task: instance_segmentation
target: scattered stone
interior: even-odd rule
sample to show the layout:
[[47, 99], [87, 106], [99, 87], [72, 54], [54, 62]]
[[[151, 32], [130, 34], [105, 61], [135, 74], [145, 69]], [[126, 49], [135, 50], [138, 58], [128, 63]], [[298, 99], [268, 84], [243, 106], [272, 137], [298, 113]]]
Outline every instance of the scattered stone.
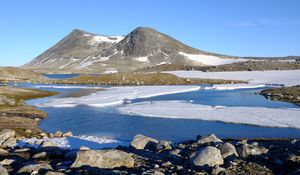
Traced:
[[168, 150], [172, 150], [172, 143], [169, 141], [161, 140], [163, 141], [159, 141], [156, 145], [156, 150], [159, 151]]
[[85, 146], [80, 146], [79, 150], [83, 151], [90, 150], [90, 148]]
[[44, 174], [46, 175], [64, 175], [64, 173], [60, 172], [49, 171]]
[[268, 152], [268, 149], [265, 148], [260, 146], [255, 146], [247, 144], [244, 144], [242, 145], [238, 147], [237, 146], [237, 150], [240, 156], [244, 158], [247, 158], [249, 156], [254, 156], [258, 155], [265, 154]]
[[197, 167], [198, 166], [206, 166], [212, 167], [216, 165], [221, 165], [225, 162], [224, 161], [221, 154], [220, 150], [217, 149], [217, 148], [210, 146], [206, 146], [208, 147], [205, 147], [196, 152], [191, 158], [191, 163], [192, 165]]
[[145, 149], [147, 145], [148, 146], [155, 145], [159, 142], [157, 140], [140, 134], [137, 134], [133, 139], [131, 143], [130, 142], [130, 146], [136, 149], [141, 150]]
[[[5, 159], [1, 161], [0, 164], [0, 165], [4, 166], [3, 165], [5, 166], [10, 165], [16, 161], [13, 159]], [[1, 173], [0, 172], [0, 174], [1, 174]]]
[[53, 168], [51, 167], [52, 166], [46, 163], [42, 163], [40, 164], [32, 164], [26, 165], [19, 169], [18, 172], [19, 173], [31, 173], [35, 171], [35, 172], [39, 172], [39, 170], [53, 170]]
[[43, 141], [40, 145], [39, 149], [40, 148], [44, 148], [51, 147], [57, 147], [57, 146], [54, 142], [48, 141]]
[[47, 152], [40, 152], [32, 156], [33, 159], [38, 159], [43, 158], [47, 156]]
[[9, 139], [12, 138], [16, 137], [15, 136], [15, 131], [8, 129], [3, 129], [0, 133], [0, 146]]
[[69, 131], [65, 133], [64, 132], [63, 137], [72, 137], [73, 135], [74, 134], [70, 131]]
[[77, 154], [76, 160], [75, 161], [72, 165], [73, 168], [77, 168], [83, 166], [88, 166], [100, 168], [106, 168], [110, 169], [120, 167], [134, 168], [134, 159], [131, 154], [118, 150], [111, 149], [109, 150], [95, 150], [79, 151]]
[[224, 159], [228, 157], [233, 155], [237, 157], [238, 157], [238, 154], [236, 150], [235, 146], [227, 142], [223, 144], [218, 147], [218, 148], [221, 152], [222, 156]]
[[199, 138], [198, 136], [197, 139], [198, 140], [197, 143], [199, 144], [214, 143], [222, 143], [223, 141], [221, 139], [217, 138], [215, 134], [212, 134], [208, 136], [202, 136]]
[[8, 172], [6, 168], [4, 168], [1, 164], [0, 167], [0, 175], [8, 175]]
[[211, 174], [214, 175], [222, 175], [222, 174], [226, 175], [226, 169], [218, 166], [215, 166], [213, 169]]
[[1, 147], [4, 148], [12, 147], [16, 146], [16, 140], [17, 142], [16, 138], [12, 137], [10, 138], [7, 139], [7, 140], [2, 143]]
[[5, 156], [9, 155], [9, 152], [1, 148], [0, 149], [0, 156]]
[[26, 129], [25, 132], [27, 134], [32, 134], [32, 130], [30, 129]]
[[60, 131], [56, 131], [54, 135], [54, 137], [59, 138], [61, 138], [63, 135], [64, 134]]
[[19, 149], [15, 149], [14, 152], [17, 153], [24, 152], [28, 152], [32, 150], [29, 148], [21, 148]]

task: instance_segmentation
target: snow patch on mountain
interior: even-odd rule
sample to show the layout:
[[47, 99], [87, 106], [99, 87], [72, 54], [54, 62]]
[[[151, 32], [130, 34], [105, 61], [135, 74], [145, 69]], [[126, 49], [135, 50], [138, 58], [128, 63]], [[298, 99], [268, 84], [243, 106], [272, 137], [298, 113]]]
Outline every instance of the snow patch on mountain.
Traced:
[[201, 63], [207, 65], [215, 66], [219, 65], [230, 64], [237, 62], [244, 62], [249, 60], [247, 59], [241, 59], [243, 58], [235, 59], [226, 59], [220, 58], [216, 56], [209, 55], [197, 54], [188, 54], [183, 52], [179, 52], [179, 54], [183, 55], [186, 58], [193, 61]]

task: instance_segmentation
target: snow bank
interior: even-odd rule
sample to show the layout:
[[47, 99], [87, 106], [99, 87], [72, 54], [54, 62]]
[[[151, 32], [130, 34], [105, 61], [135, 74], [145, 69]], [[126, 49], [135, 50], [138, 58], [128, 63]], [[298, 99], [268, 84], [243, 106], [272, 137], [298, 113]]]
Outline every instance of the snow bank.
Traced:
[[182, 52], [180, 52], [178, 53], [184, 56], [188, 59], [198, 62], [202, 63], [202, 64], [215, 66], [220, 65], [227, 64], [231, 64], [237, 62], [244, 62], [249, 60], [247, 59], [240, 59], [242, 58], [236, 59], [226, 59], [220, 58], [216, 56], [209, 55], [197, 54], [189, 54]]
[[203, 89], [207, 89], [210, 90], [208, 89], [221, 90], [231, 90], [242, 89], [246, 89], [257, 88], [266, 87], [266, 85], [264, 84], [217, 84], [219, 85], [214, 85], [211, 87], [206, 87]]
[[104, 74], [118, 73], [118, 69], [114, 68], [106, 68], [106, 71], [105, 69]]
[[75, 97], [65, 98], [55, 98], [44, 101], [45, 102], [36, 103], [35, 106], [42, 107], [73, 107], [79, 105], [87, 105], [95, 107], [102, 107], [118, 105], [123, 103], [129, 100], [140, 98], [145, 98], [157, 96], [184, 92], [195, 91], [199, 90], [202, 87], [198, 86], [135, 86], [131, 87], [115, 87], [107, 88], [107, 90], [97, 92], [97, 93], [86, 96], [74, 98]]
[[134, 60], [141, 62], [149, 62], [148, 57], [137, 57], [139, 58], [134, 58]]
[[85, 146], [94, 149], [109, 148], [116, 147], [119, 145], [124, 145], [128, 143], [123, 142], [110, 138], [106, 137], [88, 136], [83, 135], [81, 136], [66, 137], [60, 138], [50, 138], [38, 139], [36, 138], [24, 139], [18, 142], [18, 146], [25, 146], [38, 148], [39, 144], [43, 141], [50, 141], [54, 143], [59, 147], [61, 148], [72, 149], [77, 149], [81, 147], [81, 146]]
[[88, 44], [93, 45], [105, 42], [112, 43], [117, 43], [121, 41], [123, 38], [124, 40], [124, 36], [100, 36], [102, 35], [97, 36], [85, 35], [87, 36], [91, 36], [90, 41], [89, 39]]
[[180, 101], [155, 101], [153, 102], [145, 102], [130, 104], [123, 107], [119, 107], [118, 111], [125, 114], [145, 116], [152, 117], [173, 118], [190, 119], [198, 119], [212, 121], [219, 121], [231, 123], [249, 124], [253, 125], [275, 127], [287, 127], [300, 128], [300, 109], [296, 108], [289, 108], [285, 109], [277, 108], [251, 107], [235, 107], [215, 106], [211, 106], [196, 104]]
[[248, 81], [252, 84], [275, 84], [289, 86], [300, 85], [300, 70], [283, 70], [281, 71], [246, 71], [224, 72], [213, 72], [191, 71], [168, 71], [165, 73], [170, 73], [180, 77], [189, 78], [194, 78], [215, 79], [236, 80]]

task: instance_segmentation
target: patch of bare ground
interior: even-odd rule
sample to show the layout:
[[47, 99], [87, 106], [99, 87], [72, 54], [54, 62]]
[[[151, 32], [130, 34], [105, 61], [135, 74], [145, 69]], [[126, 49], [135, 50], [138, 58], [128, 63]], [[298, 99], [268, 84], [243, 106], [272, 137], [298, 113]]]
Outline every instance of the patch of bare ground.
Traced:
[[12, 129], [16, 130], [18, 135], [27, 135], [37, 134], [39, 130], [38, 125], [39, 121], [48, 115], [44, 112], [39, 110], [33, 107], [27, 105], [22, 101], [38, 98], [46, 97], [58, 94], [57, 92], [43, 91], [39, 90], [29, 89], [18, 88], [12, 87], [0, 86], [0, 129]]
[[116, 74], [94, 75], [83, 75], [78, 77], [67, 79], [61, 80], [55, 83], [66, 84], [86, 84], [109, 85], [115, 85], [119, 86], [124, 85], [178, 85], [201, 84], [219, 84], [238, 83], [242, 83], [242, 81], [231, 80], [209, 79], [201, 79], [181, 78], [171, 74], [165, 73], [118, 73]]
[[264, 90], [259, 93], [268, 99], [279, 101], [283, 101], [293, 103], [300, 106], [300, 85], [296, 86], [290, 87], [285, 87], [272, 89]]
[[135, 72], [145, 72], [162, 71], [183, 70], [198, 70], [208, 72], [213, 72], [234, 71], [256, 71], [277, 70], [299, 70], [300, 68], [300, 61], [293, 61], [291, 62], [285, 61], [263, 60], [258, 60], [254, 61], [251, 61], [241, 62], [223, 65], [217, 66], [195, 66], [179, 64], [170, 64], [160, 65], [152, 67], [148, 67], [141, 69], [140, 69]]

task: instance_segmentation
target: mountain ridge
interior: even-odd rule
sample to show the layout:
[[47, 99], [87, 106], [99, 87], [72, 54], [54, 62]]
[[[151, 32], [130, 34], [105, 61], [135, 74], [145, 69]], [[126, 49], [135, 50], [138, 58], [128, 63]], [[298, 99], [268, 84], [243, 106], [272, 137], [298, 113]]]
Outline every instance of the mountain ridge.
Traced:
[[127, 35], [115, 36], [110, 36], [94, 34], [80, 29], [75, 29], [61, 40], [53, 46], [22, 67], [22, 68], [31, 69], [48, 73], [106, 73], [127, 72], [146, 67], [164, 64], [179, 64], [194, 65], [198, 66], [210, 64], [214, 65], [224, 61], [233, 62], [242, 61], [244, 60], [235, 59], [236, 57], [212, 53], [196, 49], [185, 44], [165, 34], [148, 27], [138, 27]]

